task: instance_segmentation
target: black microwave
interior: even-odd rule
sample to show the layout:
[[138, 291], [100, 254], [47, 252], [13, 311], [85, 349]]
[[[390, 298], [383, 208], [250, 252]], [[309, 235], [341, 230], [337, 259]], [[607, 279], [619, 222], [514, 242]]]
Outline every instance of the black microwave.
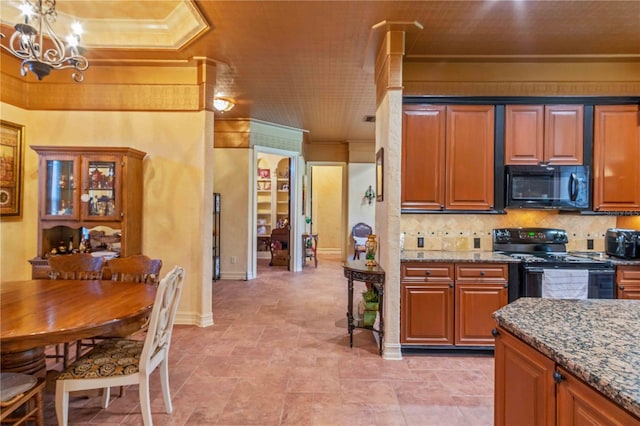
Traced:
[[506, 198], [506, 208], [584, 210], [590, 208], [590, 173], [589, 166], [548, 165], [542, 166], [529, 166], [518, 165], [505, 167], [507, 193]]

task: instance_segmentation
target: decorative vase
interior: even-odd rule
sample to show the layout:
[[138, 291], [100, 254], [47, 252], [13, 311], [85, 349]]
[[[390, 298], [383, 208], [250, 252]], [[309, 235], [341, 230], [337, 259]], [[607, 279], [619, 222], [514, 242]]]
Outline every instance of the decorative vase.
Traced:
[[376, 266], [375, 256], [376, 256], [377, 247], [376, 234], [370, 234], [365, 244], [365, 251], [366, 255], [365, 257], [367, 261], [365, 266]]

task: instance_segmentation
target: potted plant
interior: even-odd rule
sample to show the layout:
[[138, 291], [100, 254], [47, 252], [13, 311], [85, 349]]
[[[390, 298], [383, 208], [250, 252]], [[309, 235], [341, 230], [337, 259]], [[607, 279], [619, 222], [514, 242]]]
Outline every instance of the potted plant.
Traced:
[[365, 326], [372, 326], [375, 322], [377, 315], [379, 307], [379, 300], [377, 292], [372, 289], [369, 289], [362, 293], [364, 303], [363, 324]]

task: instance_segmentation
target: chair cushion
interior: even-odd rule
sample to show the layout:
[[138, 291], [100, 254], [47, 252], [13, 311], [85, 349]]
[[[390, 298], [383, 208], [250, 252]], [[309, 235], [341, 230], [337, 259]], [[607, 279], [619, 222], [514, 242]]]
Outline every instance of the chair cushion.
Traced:
[[368, 238], [366, 237], [356, 237], [354, 236], [355, 245], [358, 246], [365, 246], [366, 242]]
[[89, 352], [74, 362], [63, 372], [58, 376], [57, 380], [78, 379], [93, 378], [128, 375], [138, 373], [140, 357], [143, 347], [144, 341], [125, 339], [109, 339], [99, 343]]
[[31, 375], [19, 373], [5, 372], [7, 373], [0, 373], [0, 401], [3, 402], [9, 401], [17, 395], [21, 394], [29, 390], [35, 386], [37, 382], [37, 378]]

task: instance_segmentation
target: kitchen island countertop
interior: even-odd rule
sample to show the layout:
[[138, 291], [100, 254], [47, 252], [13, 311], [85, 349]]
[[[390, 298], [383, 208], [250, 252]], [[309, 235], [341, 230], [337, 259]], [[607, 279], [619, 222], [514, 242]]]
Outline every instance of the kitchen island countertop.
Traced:
[[615, 300], [599, 299], [577, 300], [559, 299], [521, 298], [493, 313], [499, 325], [513, 334], [636, 416], [640, 417], [640, 343], [640, 300]]
[[506, 255], [491, 251], [452, 251], [430, 250], [405, 250], [401, 252], [401, 262], [413, 261], [422, 262], [476, 262], [499, 263], [519, 263], [519, 260]]

